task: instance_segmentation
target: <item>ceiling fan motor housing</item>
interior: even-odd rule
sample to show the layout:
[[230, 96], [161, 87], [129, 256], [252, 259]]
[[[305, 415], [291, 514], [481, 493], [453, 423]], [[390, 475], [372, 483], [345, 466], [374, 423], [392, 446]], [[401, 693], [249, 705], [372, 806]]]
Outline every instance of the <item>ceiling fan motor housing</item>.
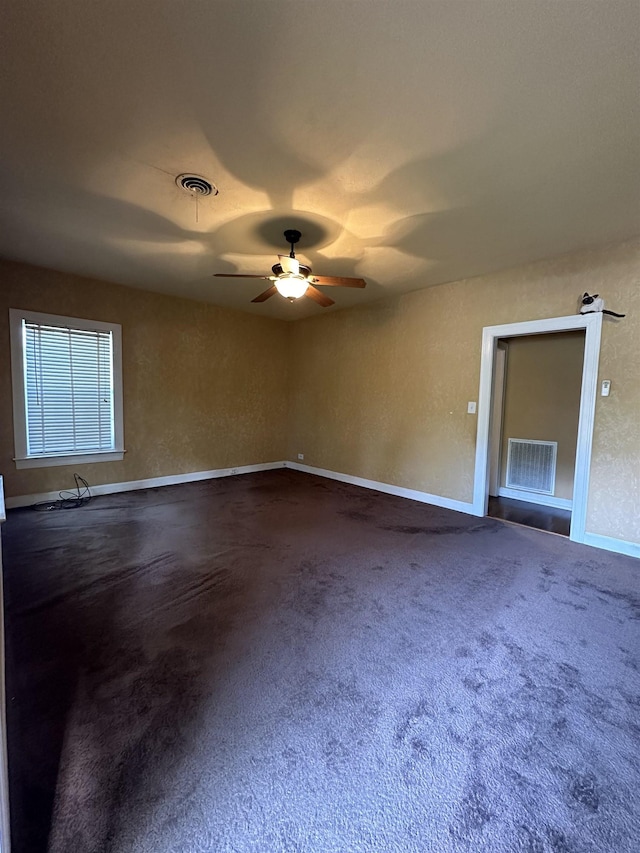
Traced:
[[[300, 263], [299, 268], [299, 275], [295, 276], [297, 278], [308, 278], [312, 273], [312, 268], [304, 264]], [[282, 265], [278, 263], [272, 266], [272, 271], [275, 276], [280, 277], [285, 274], [283, 270]], [[291, 275], [289, 272], [287, 275]]]

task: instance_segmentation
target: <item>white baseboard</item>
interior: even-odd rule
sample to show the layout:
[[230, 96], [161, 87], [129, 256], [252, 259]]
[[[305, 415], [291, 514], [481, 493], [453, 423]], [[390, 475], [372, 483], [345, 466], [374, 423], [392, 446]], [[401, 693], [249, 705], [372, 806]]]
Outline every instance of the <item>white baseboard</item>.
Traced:
[[393, 495], [473, 515], [473, 504], [423, 492], [345, 474], [301, 464], [296, 462], [285, 462], [286, 467], [300, 471]]
[[543, 494], [536, 492], [523, 491], [504, 487], [499, 487], [498, 492], [499, 496], [556, 508], [570, 510], [572, 509], [572, 500]]
[[636, 558], [640, 558], [640, 544], [614, 538], [602, 535], [585, 532], [583, 542], [583, 544]]
[[[211, 470], [164, 476], [140, 480], [90, 486], [91, 495], [102, 495], [178, 484], [276, 469], [285, 467], [285, 462], [279, 461], [278, 462], [266, 463]], [[7, 509], [30, 506], [36, 503], [57, 500], [60, 495], [59, 491], [19, 496], [5, 499]]]

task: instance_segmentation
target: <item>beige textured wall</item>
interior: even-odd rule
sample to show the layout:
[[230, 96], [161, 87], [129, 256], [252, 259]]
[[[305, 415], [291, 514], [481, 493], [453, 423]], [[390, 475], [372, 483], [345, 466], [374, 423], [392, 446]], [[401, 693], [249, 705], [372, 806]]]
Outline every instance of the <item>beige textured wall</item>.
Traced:
[[510, 338], [507, 342], [507, 363], [503, 420], [500, 483], [505, 486], [509, 438], [531, 439], [558, 442], [557, 452], [555, 496], [568, 499], [572, 498], [584, 352], [584, 331]]
[[[36, 267], [0, 261], [0, 372], [0, 473], [4, 474], [6, 497], [70, 488], [76, 470], [93, 485], [281, 460], [284, 456], [288, 398], [287, 353], [290, 329], [285, 323], [195, 302], [67, 275]], [[123, 349], [125, 457], [123, 461], [16, 471], [14, 462], [8, 311], [10, 307], [112, 322], [122, 324]]]
[[470, 502], [472, 497], [476, 427], [476, 416], [466, 414], [467, 402], [478, 397], [482, 327], [576, 313], [579, 297], [585, 290], [603, 295], [609, 308], [628, 314], [623, 321], [604, 318], [599, 377], [612, 380], [612, 395], [597, 400], [587, 524], [587, 531], [640, 543], [640, 243], [638, 239], [598, 250], [590, 250], [473, 279], [430, 288], [366, 306], [297, 322], [293, 330], [292, 402], [288, 459], [304, 451], [306, 464]]
[[[307, 464], [471, 502], [477, 417], [466, 414], [467, 400], [477, 400], [482, 327], [574, 313], [582, 291], [601, 292], [610, 308], [629, 314], [623, 321], [604, 319], [599, 378], [612, 380], [612, 396], [597, 400], [587, 530], [640, 544], [640, 239], [604, 249], [583, 252], [470, 280], [457, 282], [298, 322], [290, 325], [207, 305], [70, 276], [19, 264], [0, 262], [0, 366], [0, 468], [8, 497], [69, 487], [76, 466], [93, 485], [278, 460], [304, 452]], [[123, 323], [126, 458], [122, 462], [17, 471], [14, 464], [7, 308], [11, 306]]]

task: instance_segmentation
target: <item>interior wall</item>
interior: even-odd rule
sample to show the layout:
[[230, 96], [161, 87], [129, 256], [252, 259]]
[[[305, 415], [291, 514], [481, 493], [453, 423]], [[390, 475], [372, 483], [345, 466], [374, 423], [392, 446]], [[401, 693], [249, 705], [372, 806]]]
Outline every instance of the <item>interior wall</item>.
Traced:
[[[0, 354], [0, 468], [8, 497], [69, 488], [75, 469], [94, 485], [292, 458], [303, 451], [306, 464], [472, 503], [477, 416], [467, 414], [467, 401], [477, 400], [482, 327], [575, 313], [583, 290], [603, 295], [609, 308], [628, 314], [622, 321], [604, 317], [599, 378], [612, 380], [611, 397], [597, 399], [587, 521], [587, 531], [640, 544], [640, 383], [636, 380], [640, 370], [640, 239], [432, 288], [290, 324], [194, 302], [0, 260]], [[125, 459], [121, 462], [16, 471], [14, 465], [8, 313], [9, 306], [122, 323], [124, 353]]]
[[[17, 263], [0, 260], [0, 462], [7, 497], [73, 488], [75, 470], [92, 484], [116, 483], [176, 474], [277, 461], [284, 459], [288, 396], [288, 324], [189, 300], [78, 277]], [[10, 307], [122, 324], [125, 456], [123, 461], [19, 470], [15, 469], [8, 311]]]
[[300, 321], [293, 328], [292, 389], [289, 460], [304, 452], [305, 464], [468, 502], [472, 502], [477, 416], [467, 413], [467, 402], [478, 399], [482, 327], [575, 314], [583, 291], [603, 295], [609, 308], [628, 315], [622, 321], [604, 317], [599, 378], [612, 380], [611, 397], [597, 399], [587, 519], [587, 531], [640, 544], [640, 381], [640, 287], [640, 239], [634, 239], [620, 244], [430, 288], [360, 307]]
[[572, 500], [584, 353], [584, 330], [552, 334], [524, 336], [507, 339], [507, 363], [503, 415], [500, 479], [500, 485], [505, 487], [509, 438], [557, 441], [556, 479], [554, 496]]

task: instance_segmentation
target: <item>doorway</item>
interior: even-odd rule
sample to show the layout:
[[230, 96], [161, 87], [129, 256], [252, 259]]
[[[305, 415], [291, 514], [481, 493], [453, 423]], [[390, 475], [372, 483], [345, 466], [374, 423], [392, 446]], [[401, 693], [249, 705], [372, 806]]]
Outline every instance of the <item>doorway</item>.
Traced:
[[584, 350], [581, 383], [570, 528], [569, 535], [573, 541], [584, 542], [590, 465], [602, 320], [602, 314], [588, 314], [488, 327], [483, 329], [476, 451], [473, 510], [477, 516], [486, 516], [488, 511], [491, 469], [490, 463], [491, 435], [495, 369], [499, 340], [504, 339], [584, 329]]
[[490, 443], [489, 501], [488, 515], [569, 537], [570, 527], [585, 336], [584, 328], [576, 330], [501, 338], [497, 341], [494, 366]]

